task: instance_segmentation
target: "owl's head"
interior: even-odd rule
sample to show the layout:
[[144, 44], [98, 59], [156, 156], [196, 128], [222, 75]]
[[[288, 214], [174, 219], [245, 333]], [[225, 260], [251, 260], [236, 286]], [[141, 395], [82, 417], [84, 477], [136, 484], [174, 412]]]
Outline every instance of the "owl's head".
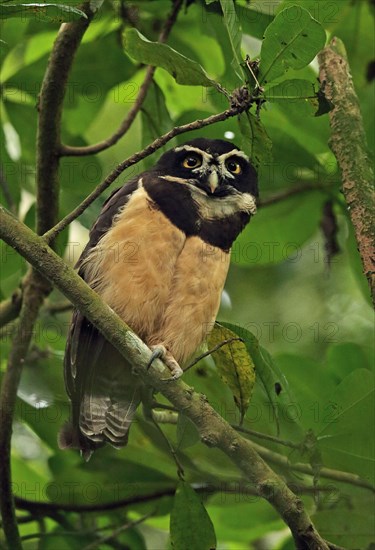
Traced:
[[212, 198], [224, 197], [240, 193], [250, 194], [254, 198], [258, 198], [257, 174], [247, 155], [231, 142], [216, 139], [196, 138], [163, 154], [155, 168], [159, 174], [163, 174], [163, 178], [181, 183], [185, 182], [194, 186]]

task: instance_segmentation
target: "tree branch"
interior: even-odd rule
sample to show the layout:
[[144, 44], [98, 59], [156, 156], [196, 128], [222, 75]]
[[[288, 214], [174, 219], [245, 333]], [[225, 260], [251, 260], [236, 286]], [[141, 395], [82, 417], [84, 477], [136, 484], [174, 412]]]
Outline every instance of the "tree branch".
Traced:
[[191, 131], [225, 120], [236, 115], [250, 107], [251, 100], [249, 99], [239, 105], [232, 106], [228, 109], [218, 114], [212, 115], [204, 119], [194, 121], [187, 124], [175, 127], [165, 134], [155, 140], [142, 150], [136, 153], [118, 165], [107, 177], [104, 181], [100, 184], [71, 212], [57, 224], [44, 234], [45, 241], [50, 242], [73, 221], [81, 215], [121, 174], [125, 170], [131, 166], [139, 162], [159, 149], [176, 136]]
[[374, 233], [373, 215], [375, 204], [375, 195], [373, 187], [374, 175], [371, 157], [368, 150], [366, 137], [358, 99], [354, 87], [344, 45], [338, 38], [334, 38], [331, 42], [319, 55], [320, 72], [319, 79], [324, 87], [325, 95], [334, 105], [334, 109], [329, 113], [331, 128], [330, 146], [336, 157], [342, 173], [342, 184], [343, 193], [347, 203], [350, 217], [353, 225], [365, 275], [367, 277], [374, 305], [375, 305], [375, 273], [374, 266], [375, 260], [374, 247], [375, 231]]
[[[77, 147], [61, 144], [59, 151], [60, 156], [84, 156], [98, 153], [109, 148], [117, 142], [128, 131], [135, 119], [145, 99], [156, 69], [154, 66], [149, 66], [135, 102], [118, 129], [108, 138], [95, 144], [87, 146]], [[175, 0], [170, 14], [167, 19], [158, 39], [158, 43], [165, 43], [176, 20], [184, 0]]]
[[[138, 495], [101, 503], [93, 504], [81, 504], [37, 501], [15, 496], [15, 502], [17, 509], [28, 511], [33, 514], [36, 514], [48, 516], [57, 512], [72, 512], [77, 513], [110, 511], [130, 506], [153, 501], [166, 496], [174, 496], [176, 489], [176, 485], [151, 493]], [[218, 493], [227, 494], [257, 496], [257, 492], [254, 488], [243, 482], [224, 482], [219, 484], [195, 483], [191, 487], [205, 498]], [[318, 486], [316, 487], [293, 483], [291, 486], [296, 494], [311, 494], [331, 492], [333, 486]], [[35, 521], [35, 515], [28, 517], [27, 521]]]
[[217, 448], [227, 455], [253, 485], [258, 495], [264, 498], [274, 507], [291, 530], [296, 546], [298, 550], [314, 549], [327, 550], [329, 546], [315, 529], [301, 501], [260, 457], [251, 443], [239, 435], [208, 403], [205, 396], [195, 393], [193, 389], [181, 380], [174, 383], [169, 383], [162, 380], [169, 372], [160, 360], [155, 360], [151, 369], [147, 368], [152, 354], [147, 346], [139, 339], [108, 305], [103, 303], [98, 295], [67, 265], [48, 247], [43, 238], [38, 236], [4, 209], [0, 207], [1, 222], [0, 227], [0, 237], [13, 247], [58, 288], [102, 333], [109, 342], [124, 355], [144, 382], [163, 394], [177, 409], [184, 412], [197, 427], [202, 442], [208, 446]]

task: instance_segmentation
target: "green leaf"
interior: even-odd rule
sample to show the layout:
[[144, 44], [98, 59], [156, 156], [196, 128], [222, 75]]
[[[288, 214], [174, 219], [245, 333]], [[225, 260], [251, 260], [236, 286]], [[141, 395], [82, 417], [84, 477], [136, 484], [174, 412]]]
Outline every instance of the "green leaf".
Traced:
[[229, 37], [234, 58], [231, 65], [235, 68], [236, 72], [241, 73], [241, 68], [242, 58], [241, 51], [242, 31], [239, 20], [237, 16], [235, 6], [233, 0], [220, 0], [220, 4], [223, 12], [224, 21]]
[[239, 115], [239, 125], [242, 138], [241, 147], [250, 158], [256, 170], [258, 170], [261, 165], [268, 164], [271, 162], [272, 143], [264, 127], [258, 118], [249, 112], [246, 112]]
[[[248, 352], [246, 345], [242, 342], [237, 340], [223, 346], [213, 353], [212, 356], [221, 378], [229, 387], [233, 394], [235, 403], [241, 414], [241, 422], [249, 405], [255, 382], [255, 367], [251, 356]], [[215, 322], [214, 327], [208, 338], [208, 345], [210, 350], [225, 340], [235, 338], [238, 336], [229, 329]]]
[[326, 36], [325, 31], [318, 21], [312, 18], [309, 12], [300, 6], [292, 6], [280, 12], [266, 29], [261, 51], [261, 59], [259, 69], [259, 80], [261, 84], [271, 81], [282, 75], [290, 68], [301, 69], [310, 63], [318, 52], [324, 47]]
[[131, 28], [125, 30], [124, 37], [124, 46], [127, 54], [138, 61], [147, 64], [163, 68], [171, 74], [179, 84], [186, 85], [217, 86], [215, 82], [209, 78], [200, 64], [186, 57], [165, 44], [150, 41], [135, 29]]
[[59, 22], [76, 20], [82, 18], [87, 19], [87, 15], [82, 11], [71, 6], [61, 4], [47, 3], [33, 3], [29, 4], [25, 3], [9, 3], [0, 5], [0, 19], [4, 19], [12, 17], [25, 18], [32, 18], [38, 20], [44, 21]]
[[214, 527], [208, 514], [200, 499], [190, 485], [181, 481], [176, 492], [174, 503], [170, 518], [170, 527], [171, 545], [174, 550], [188, 550], [192, 549], [209, 550], [216, 548], [216, 539]]

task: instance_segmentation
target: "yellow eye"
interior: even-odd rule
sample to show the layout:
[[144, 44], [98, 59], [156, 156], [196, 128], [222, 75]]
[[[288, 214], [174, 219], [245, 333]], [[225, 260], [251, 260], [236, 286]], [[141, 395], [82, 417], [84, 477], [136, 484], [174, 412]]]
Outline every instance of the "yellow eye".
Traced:
[[199, 167], [202, 163], [202, 159], [199, 155], [195, 154], [189, 154], [189, 155], [185, 157], [182, 164], [184, 168], [193, 169]]
[[225, 164], [226, 168], [233, 174], [239, 175], [242, 171], [240, 164], [236, 161], [232, 160], [227, 160]]

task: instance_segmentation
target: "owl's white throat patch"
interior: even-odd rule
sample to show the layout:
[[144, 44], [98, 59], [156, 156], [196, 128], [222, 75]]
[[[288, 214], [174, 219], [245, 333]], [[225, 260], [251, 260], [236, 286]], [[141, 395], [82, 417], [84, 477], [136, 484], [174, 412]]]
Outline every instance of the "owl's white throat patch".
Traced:
[[192, 198], [197, 205], [199, 210], [199, 212], [203, 219], [217, 219], [229, 217], [229, 216], [238, 212], [245, 212], [252, 215], [255, 215], [257, 210], [255, 197], [249, 193], [241, 193], [237, 191], [224, 197], [209, 196], [194, 185], [189, 184]]

